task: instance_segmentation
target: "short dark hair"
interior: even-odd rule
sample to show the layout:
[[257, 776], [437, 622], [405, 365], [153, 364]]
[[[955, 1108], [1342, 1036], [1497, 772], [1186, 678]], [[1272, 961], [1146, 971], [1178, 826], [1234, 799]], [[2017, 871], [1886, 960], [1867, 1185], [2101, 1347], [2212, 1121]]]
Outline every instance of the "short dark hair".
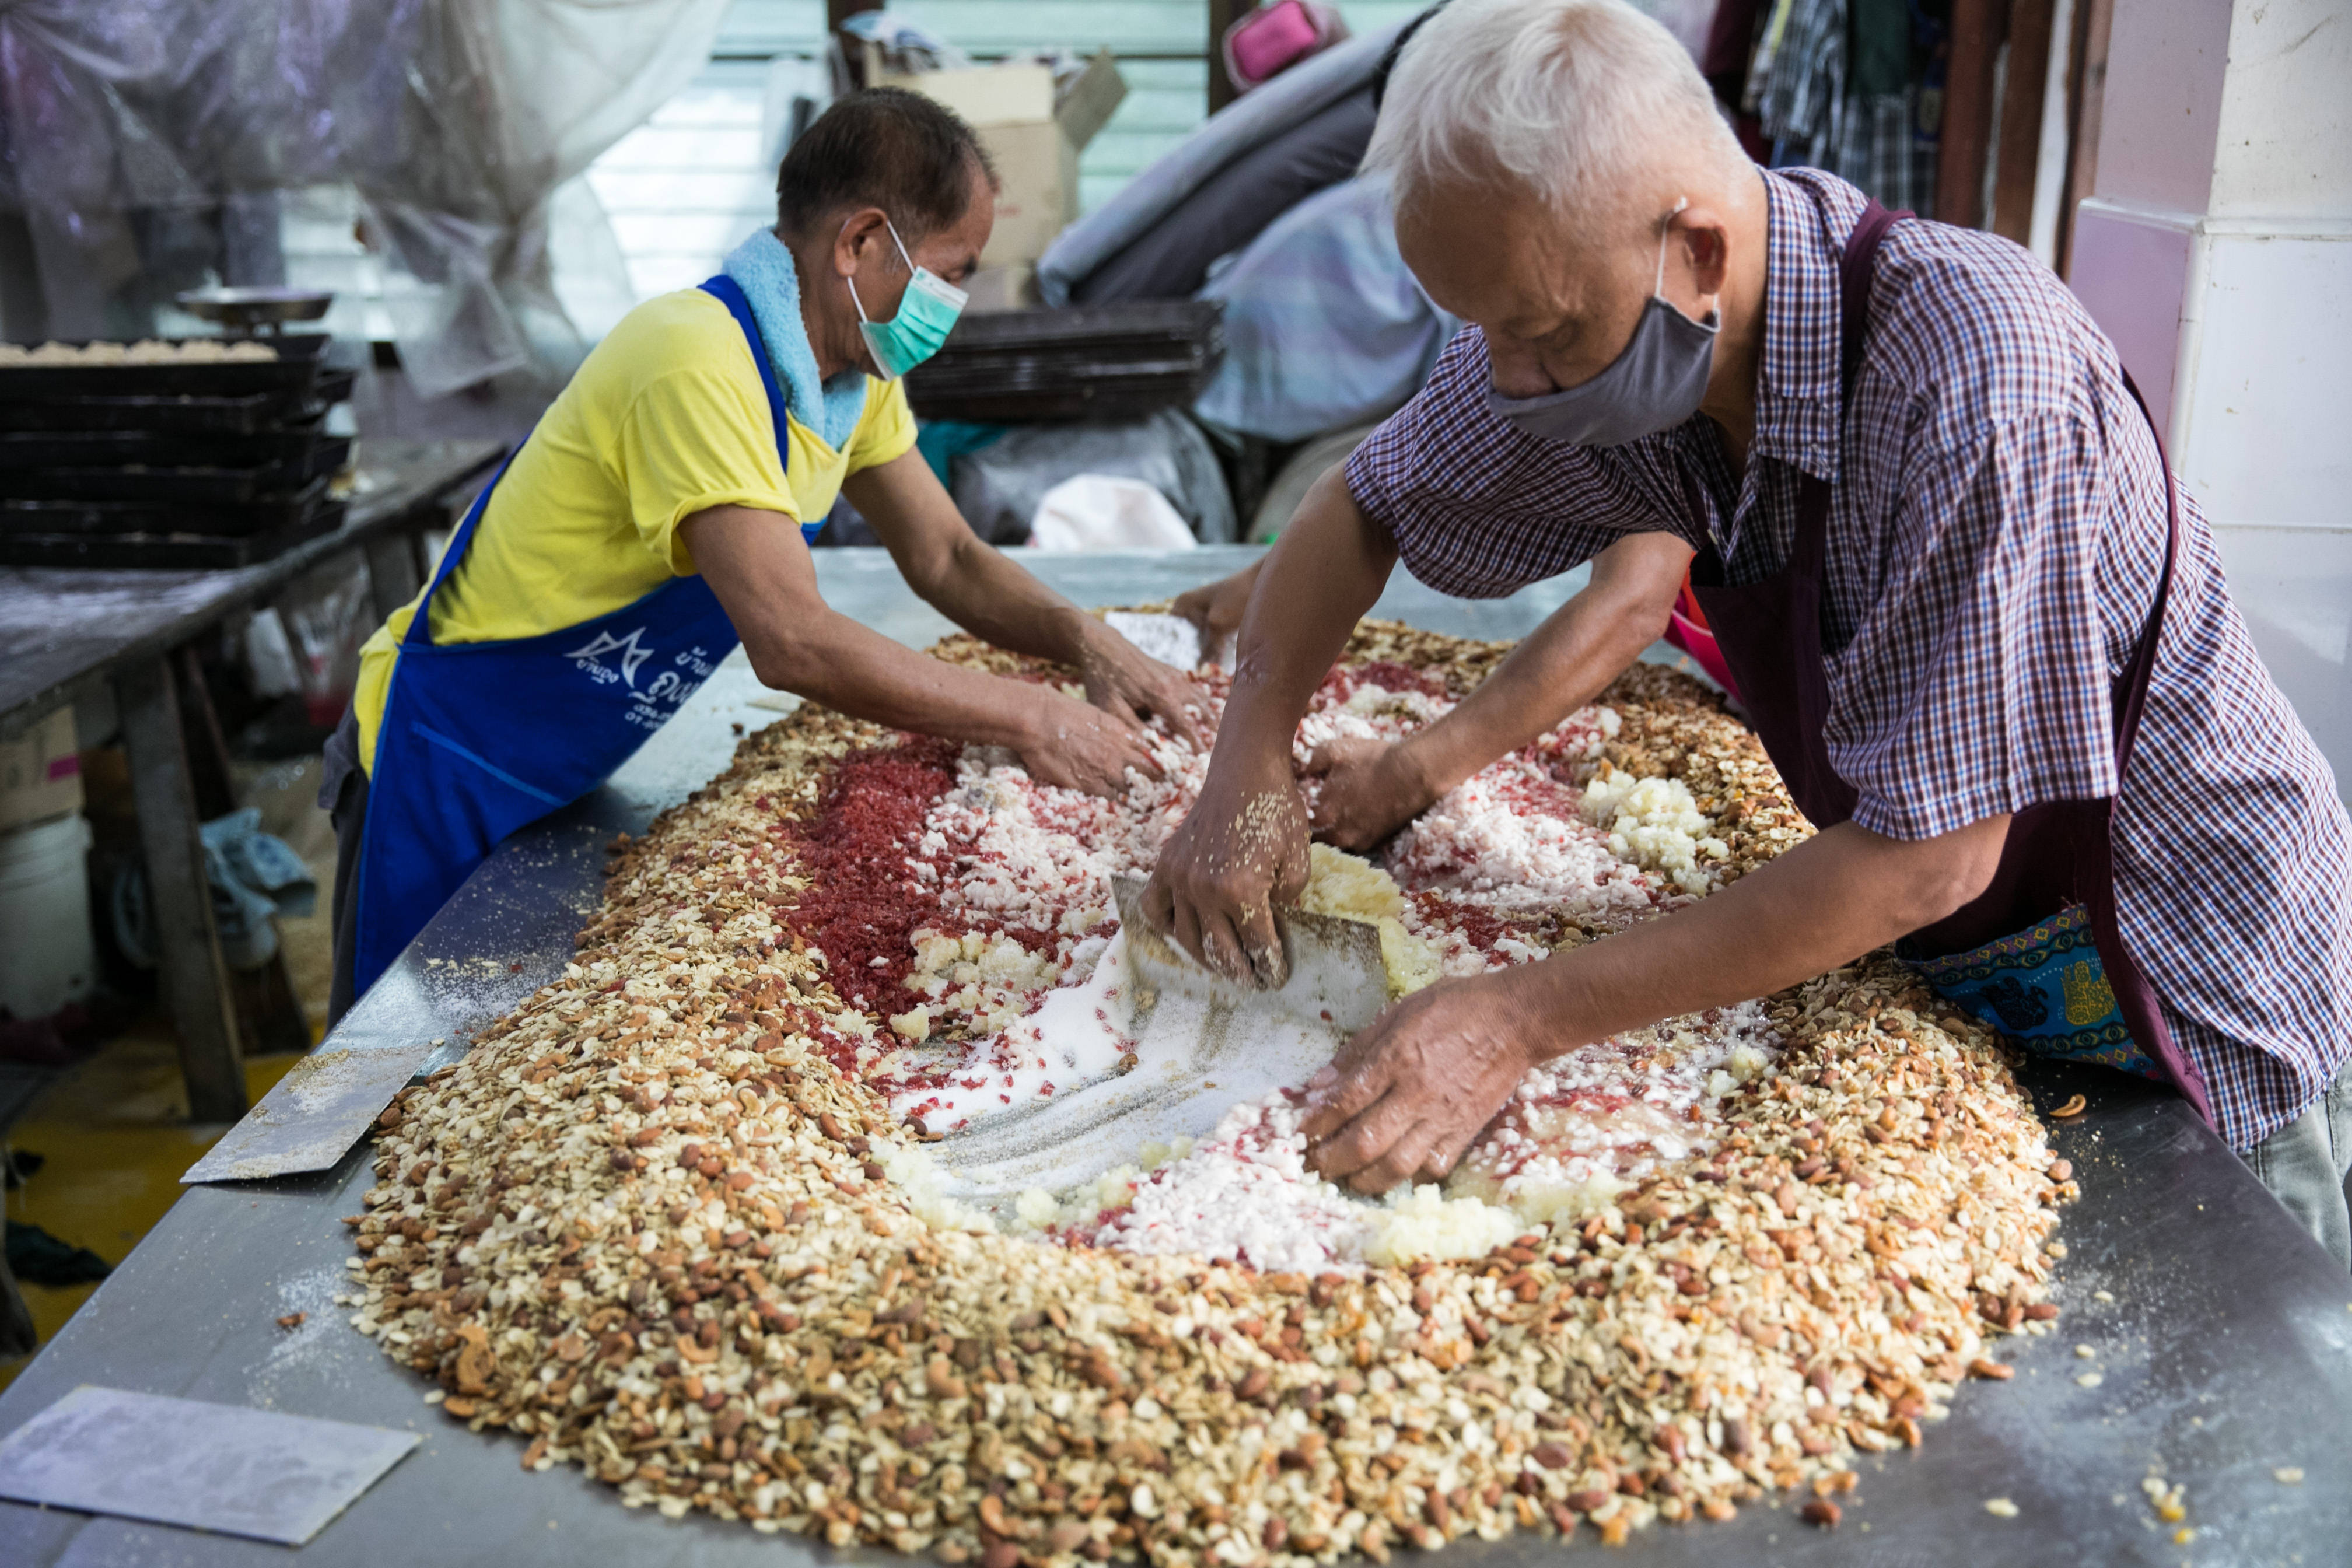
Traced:
[[779, 167], [777, 231], [787, 238], [803, 238], [809, 226], [845, 208], [871, 205], [883, 209], [908, 243], [960, 222], [971, 204], [971, 176], [975, 165], [994, 186], [996, 172], [971, 128], [955, 112], [933, 100], [908, 89], [885, 87], [862, 89], [837, 100], [790, 145]]

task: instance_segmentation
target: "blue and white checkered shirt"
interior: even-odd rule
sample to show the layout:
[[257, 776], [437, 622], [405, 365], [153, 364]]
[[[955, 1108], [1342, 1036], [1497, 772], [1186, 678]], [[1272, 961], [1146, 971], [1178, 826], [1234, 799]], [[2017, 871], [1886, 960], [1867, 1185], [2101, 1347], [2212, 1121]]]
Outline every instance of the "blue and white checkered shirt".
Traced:
[[[1915, 840], [2045, 802], [2116, 794], [2110, 700], [2150, 607], [2161, 568], [2168, 520], [2160, 457], [2107, 342], [2064, 286], [2020, 247], [1989, 235], [1917, 220], [1898, 223], [1879, 247], [1870, 333], [1850, 416], [1840, 430], [1838, 257], [1864, 205], [1854, 187], [1817, 171], [1768, 172], [1769, 254], [1754, 442], [1745, 472], [1735, 471], [1706, 417], [1616, 449], [1578, 448], [1526, 437], [1486, 410], [1486, 346], [1475, 328], [1454, 339], [1423, 391], [1353, 454], [1346, 475], [1360, 510], [1391, 532], [1413, 575], [1448, 595], [1496, 596], [1585, 561], [1628, 531], [1669, 531], [1696, 547], [1713, 538], [1733, 585], [1758, 581], [1789, 558], [1801, 473], [1834, 479], [1823, 616], [1831, 706], [1824, 735], [1832, 764], [1859, 793], [1854, 820], [1880, 835]], [[2303, 1112], [2352, 1055], [2352, 831], [2328, 767], [2261, 662], [2228, 593], [2210, 528], [2184, 490], [2183, 542], [2137, 745], [2115, 825], [2121, 931], [2206, 1081], [2224, 1138], [2242, 1152]], [[1695, 478], [1706, 516], [1688, 518], [1683, 474]]]

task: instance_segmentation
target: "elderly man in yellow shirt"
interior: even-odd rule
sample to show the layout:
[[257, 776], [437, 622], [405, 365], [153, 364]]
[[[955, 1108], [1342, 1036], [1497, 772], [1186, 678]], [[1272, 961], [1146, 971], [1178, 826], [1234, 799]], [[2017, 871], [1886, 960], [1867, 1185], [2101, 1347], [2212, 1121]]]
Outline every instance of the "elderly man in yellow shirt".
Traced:
[[[919, 95], [883, 88], [841, 99], [792, 145], [779, 170], [777, 227], [751, 237], [709, 282], [638, 306], [604, 339], [456, 532], [433, 581], [368, 640], [352, 711], [331, 743], [321, 804], [333, 813], [341, 852], [335, 894], [336, 980], [330, 1015], [341, 1017], [504, 836], [594, 788], [672, 714], [740, 638], [761, 682], [893, 727], [1011, 748], [1041, 782], [1110, 794], [1131, 768], [1152, 769], [1140, 730], [1154, 719], [1190, 736], [1200, 696], [1178, 672], [1155, 662], [975, 538], [919, 454], [901, 378], [944, 340], [993, 223], [995, 176], [971, 130], [951, 112]], [[868, 520], [916, 593], [976, 637], [1082, 670], [1088, 700], [941, 663], [834, 613], [822, 602], [807, 542], [843, 492]]]

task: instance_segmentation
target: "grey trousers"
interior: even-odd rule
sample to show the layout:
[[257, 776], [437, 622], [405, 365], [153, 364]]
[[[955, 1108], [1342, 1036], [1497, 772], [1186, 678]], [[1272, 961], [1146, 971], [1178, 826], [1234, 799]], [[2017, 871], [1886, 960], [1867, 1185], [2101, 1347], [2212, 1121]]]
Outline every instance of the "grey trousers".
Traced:
[[2315, 1236], [2340, 1263], [2352, 1269], [2352, 1201], [2347, 1180], [2352, 1178], [2352, 1062], [2348, 1062], [2326, 1090], [2295, 1120], [2282, 1127], [2242, 1157], [2300, 1225]]
[[331, 905], [334, 965], [327, 1020], [331, 1029], [353, 1005], [356, 940], [355, 903], [362, 842], [369, 789], [368, 774], [359, 762], [356, 718], [348, 710], [324, 749], [320, 807], [329, 812], [337, 840], [337, 861]]

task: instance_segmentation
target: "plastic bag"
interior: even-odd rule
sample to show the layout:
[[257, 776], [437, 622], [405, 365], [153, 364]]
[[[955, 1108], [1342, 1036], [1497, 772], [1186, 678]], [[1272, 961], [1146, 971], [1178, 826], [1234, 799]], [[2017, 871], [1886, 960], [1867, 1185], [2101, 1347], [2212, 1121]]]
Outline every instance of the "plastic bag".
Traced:
[[309, 723], [322, 730], [334, 727], [350, 703], [357, 678], [360, 647], [374, 625], [365, 575], [354, 559], [314, 570], [290, 585], [277, 606], [291, 635], [298, 679]]
[[983, 449], [963, 453], [952, 459], [953, 496], [961, 511], [980, 537], [997, 543], [1017, 543], [1026, 539], [1046, 493], [1064, 481], [1083, 475], [1107, 475], [1139, 480], [1167, 500], [1198, 542], [1228, 543], [1235, 535], [1235, 516], [1222, 468], [1206, 435], [1181, 412], [1164, 410], [1143, 420], [1115, 424], [1015, 426]]

